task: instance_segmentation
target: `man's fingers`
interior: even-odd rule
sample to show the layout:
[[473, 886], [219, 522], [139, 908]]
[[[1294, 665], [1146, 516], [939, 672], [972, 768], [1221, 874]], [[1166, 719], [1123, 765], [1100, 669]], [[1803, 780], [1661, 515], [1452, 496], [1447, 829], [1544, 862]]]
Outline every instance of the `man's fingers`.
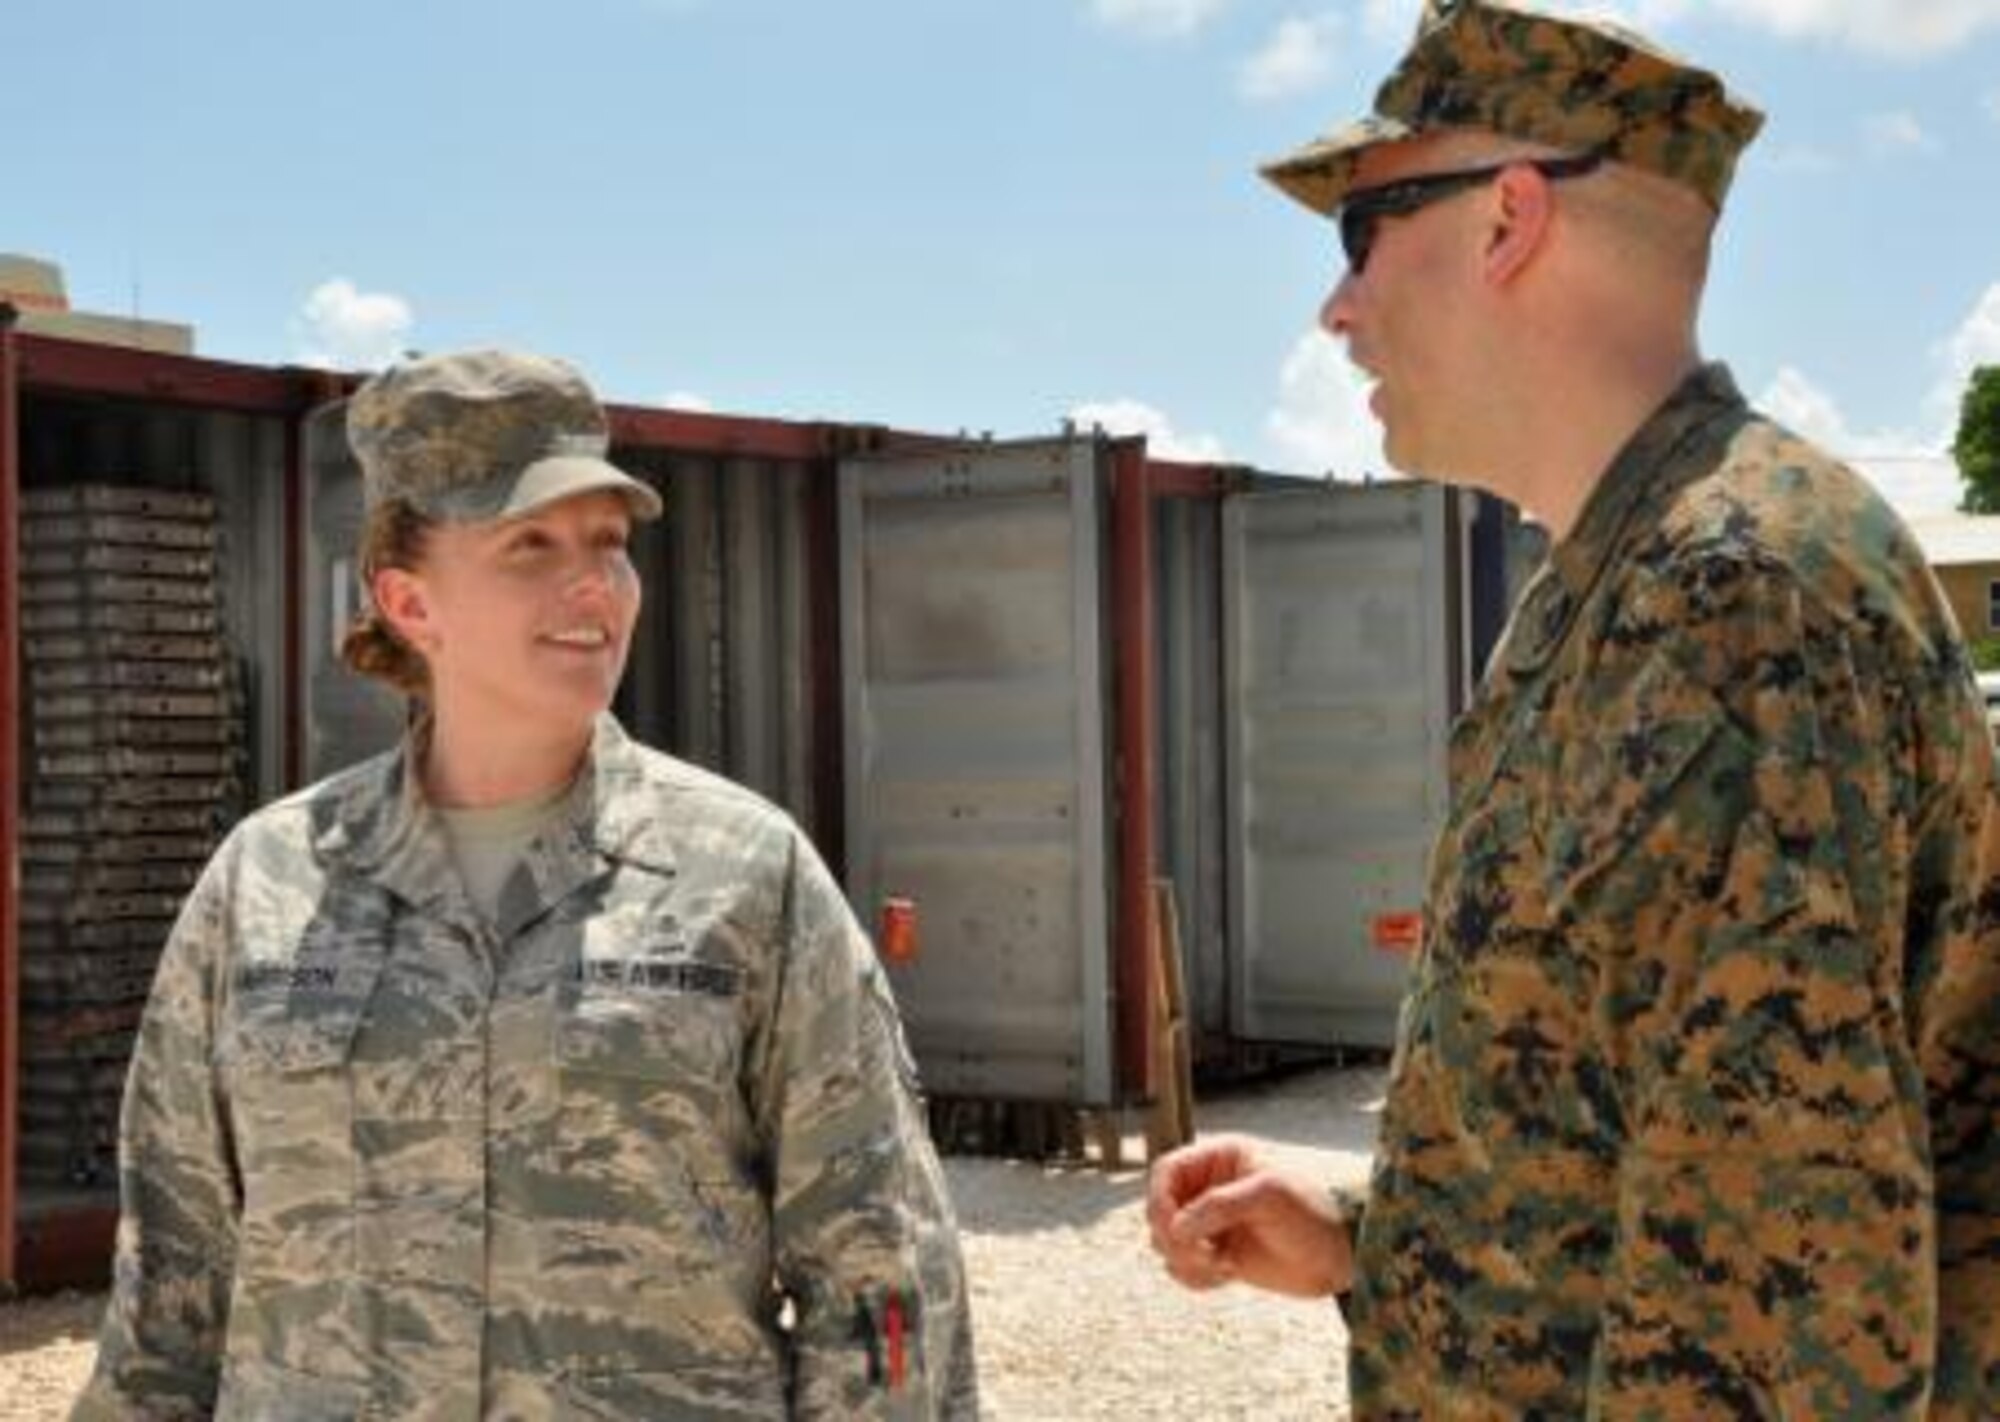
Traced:
[[1182, 1208], [1215, 1184], [1228, 1179], [1238, 1172], [1239, 1153], [1227, 1139], [1198, 1142], [1172, 1151], [1154, 1164], [1147, 1177], [1147, 1216], [1149, 1226], [1156, 1236], [1164, 1233]]
[[1147, 1222], [1151, 1245], [1171, 1278], [1188, 1289], [1206, 1291], [1234, 1282], [1238, 1276], [1232, 1260], [1215, 1237], [1241, 1216], [1244, 1175], [1255, 1167], [1241, 1140], [1222, 1136], [1179, 1149], [1158, 1161], [1149, 1174], [1147, 1188]]
[[1212, 1244], [1220, 1235], [1246, 1222], [1268, 1201], [1271, 1191], [1270, 1176], [1258, 1174], [1218, 1186], [1204, 1193], [1180, 1210], [1169, 1223], [1166, 1236], [1174, 1245], [1185, 1246], [1199, 1242]]
[[1235, 1276], [1225, 1259], [1211, 1251], [1205, 1251], [1199, 1258], [1169, 1259], [1166, 1265], [1169, 1276], [1184, 1287], [1197, 1291], [1211, 1291], [1234, 1281]]

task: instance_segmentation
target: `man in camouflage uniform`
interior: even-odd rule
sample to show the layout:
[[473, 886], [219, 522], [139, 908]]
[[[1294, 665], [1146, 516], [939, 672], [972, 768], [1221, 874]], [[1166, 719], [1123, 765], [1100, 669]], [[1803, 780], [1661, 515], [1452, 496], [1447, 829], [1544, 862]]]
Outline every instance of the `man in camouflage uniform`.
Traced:
[[1408, 990], [1369, 1193], [1341, 1200], [1267, 1167], [1242, 1138], [1198, 1143], [1157, 1166], [1148, 1193], [1153, 1241], [1174, 1278], [1201, 1289], [1236, 1279], [1295, 1294], [1342, 1296], [1357, 1418], [2000, 1418], [2000, 894], [1994, 893], [1993, 758], [1958, 636], [1911, 535], [1872, 489], [1835, 461], [1748, 409], [1723, 367], [1700, 363], [1693, 334], [1712, 222], [1759, 117], [1716, 80], [1620, 30], [1489, 0], [1434, 5], [1368, 118], [1266, 169], [1281, 189], [1340, 222], [1350, 265], [1323, 317], [1371, 376], [1392, 460], [1516, 499], [1554, 539], [1451, 743], [1451, 803], [1430, 867], [1425, 941]]
[[[885, 978], [836, 885], [791, 820], [744, 789], [629, 741], [607, 714], [580, 713], [581, 767], [546, 807], [490, 903], [469, 887], [451, 813], [425, 791], [433, 750], [453, 728], [441, 686], [436, 711], [403, 747], [266, 808], [233, 831], [202, 877], [171, 936], [136, 1050], [122, 1126], [123, 1222], [98, 1363], [76, 1418], [967, 1418], [977, 1413], [965, 1285], [951, 1214]], [[658, 497], [603, 462], [603, 414], [569, 368], [500, 352], [419, 361], [364, 387], [350, 413], [371, 504], [402, 498], [435, 520], [529, 519], [535, 508], [609, 489], [650, 517]], [[629, 578], [622, 542], [600, 556]]]

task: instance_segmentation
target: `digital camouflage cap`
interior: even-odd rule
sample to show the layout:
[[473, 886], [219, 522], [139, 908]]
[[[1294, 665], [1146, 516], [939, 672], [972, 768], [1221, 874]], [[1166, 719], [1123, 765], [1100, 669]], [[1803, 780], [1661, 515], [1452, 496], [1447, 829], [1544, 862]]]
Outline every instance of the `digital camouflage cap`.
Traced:
[[427, 357], [397, 364], [370, 379], [352, 396], [347, 409], [348, 440], [362, 468], [365, 500], [369, 508], [392, 499], [405, 501], [428, 516], [454, 521], [476, 521], [516, 516], [577, 494], [606, 490], [624, 495], [636, 520], [658, 518], [663, 504], [654, 489], [608, 463], [609, 427], [605, 413], [580, 373], [562, 360], [503, 350], [480, 350]]
[[1719, 212], [1741, 153], [1762, 127], [1762, 113], [1730, 92], [1718, 75], [1686, 63], [1641, 36], [1603, 20], [1566, 17], [1506, 0], [1429, 0], [1409, 51], [1377, 91], [1373, 112], [1262, 168], [1276, 186], [1314, 211], [1333, 216], [1351, 189], [1359, 156], [1370, 147], [1450, 128], [1480, 129], [1569, 151], [1592, 151], [1690, 187]]

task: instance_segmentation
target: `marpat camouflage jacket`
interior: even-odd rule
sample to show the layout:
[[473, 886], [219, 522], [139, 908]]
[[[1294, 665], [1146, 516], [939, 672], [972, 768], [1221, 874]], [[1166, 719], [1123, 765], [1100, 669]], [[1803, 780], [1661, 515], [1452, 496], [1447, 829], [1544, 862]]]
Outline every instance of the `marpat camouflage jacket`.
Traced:
[[1522, 600], [1479, 696], [1453, 733], [1451, 806], [1430, 870], [1426, 939], [1405, 1006], [1350, 1303], [1356, 1418], [2000, 1418], [2000, 895], [1979, 896], [1991, 868], [1992, 749], [1957, 633], [1918, 547], [1880, 497], [1838, 464], [1748, 410], [1720, 366], [1694, 374], [1623, 450]]

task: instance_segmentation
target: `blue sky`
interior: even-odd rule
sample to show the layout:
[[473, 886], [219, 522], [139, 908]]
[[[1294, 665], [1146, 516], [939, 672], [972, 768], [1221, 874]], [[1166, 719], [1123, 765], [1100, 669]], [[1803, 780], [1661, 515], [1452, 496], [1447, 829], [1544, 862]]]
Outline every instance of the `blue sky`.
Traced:
[[[1151, 432], [1157, 449], [1290, 471], [1355, 474], [1379, 462], [1357, 381], [1312, 321], [1337, 268], [1332, 231], [1255, 178], [1254, 165], [1360, 111], [1414, 27], [1415, 0], [501, 0], [353, 0], [336, 7], [228, 0], [10, 0], [0, 115], [10, 136], [0, 248], [61, 261], [76, 307], [192, 322], [204, 355], [368, 367], [396, 351], [508, 342], [569, 356], [613, 399], [1013, 436], [1052, 431], [1068, 415]], [[1629, 0], [1607, 7], [1718, 69], [1771, 113], [1726, 214], [1702, 335], [1750, 392], [1846, 455], [1892, 455], [1943, 447], [1969, 367], [2000, 360], [2000, 0]], [[1954, 492], [1935, 466], [1878, 464], [1905, 508], [1948, 507]]]

